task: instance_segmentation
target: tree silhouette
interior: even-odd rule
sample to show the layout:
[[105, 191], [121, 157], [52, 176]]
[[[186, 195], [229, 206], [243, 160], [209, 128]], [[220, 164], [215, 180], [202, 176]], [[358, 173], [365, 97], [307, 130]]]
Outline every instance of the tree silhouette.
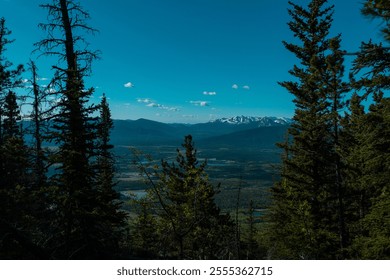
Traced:
[[94, 258], [105, 258], [113, 252], [107, 252], [107, 217], [111, 214], [113, 219], [120, 214], [107, 204], [112, 204], [114, 196], [106, 190], [104, 194], [110, 196], [103, 199], [102, 185], [96, 186], [96, 171], [93, 161], [97, 154], [96, 139], [98, 137], [97, 120], [93, 115], [99, 107], [89, 104], [89, 98], [94, 90], [84, 88], [84, 78], [91, 72], [91, 61], [97, 57], [97, 52], [90, 51], [85, 45], [84, 33], [96, 32], [86, 24], [89, 14], [78, 4], [74, 1], [62, 0], [55, 0], [50, 4], [40, 5], [47, 10], [49, 22], [40, 25], [43, 30], [47, 32], [47, 38], [37, 43], [36, 46], [46, 55], [58, 57], [59, 64], [52, 67], [56, 70], [55, 82], [57, 90], [55, 97], [59, 99], [55, 109], [56, 113], [52, 119], [53, 123], [51, 141], [58, 145], [58, 152], [51, 158], [52, 164], [56, 165], [56, 172], [50, 179], [52, 187], [51, 196], [53, 203], [54, 219], [51, 227], [53, 236], [49, 245], [55, 258], [71, 259]]
[[301, 44], [295, 44], [283, 42], [286, 48], [300, 60], [300, 66], [295, 65], [289, 72], [295, 80], [279, 83], [294, 95], [295, 110], [294, 121], [289, 130], [286, 142], [279, 145], [286, 151], [283, 156], [282, 179], [273, 189], [274, 199], [274, 205], [271, 212], [273, 217], [275, 234], [273, 238], [282, 258], [335, 258], [341, 255], [346, 245], [344, 210], [344, 186], [341, 175], [341, 161], [338, 151], [340, 147], [340, 111], [344, 106], [341, 100], [343, 93], [348, 90], [347, 85], [342, 81], [344, 68], [343, 63], [343, 54], [340, 50], [340, 36], [329, 38], [329, 32], [332, 21], [333, 7], [323, 7], [327, 0], [313, 0], [309, 4], [307, 9], [290, 2], [292, 9], [288, 11], [292, 19], [289, 23], [290, 29], [299, 40]]
[[197, 159], [197, 154], [192, 141], [192, 135], [186, 136], [182, 145], [184, 150], [177, 150], [177, 156], [175, 162], [169, 163], [165, 160], [161, 160], [161, 167], [155, 166], [153, 174], [142, 162], [140, 158], [135, 160], [150, 185], [149, 196], [156, 211], [160, 243], [162, 242], [168, 257], [173, 257], [181, 259], [222, 259], [230, 256], [234, 242], [234, 225], [229, 215], [221, 213], [214, 201], [216, 190], [210, 183], [205, 170], [207, 162], [199, 163]]

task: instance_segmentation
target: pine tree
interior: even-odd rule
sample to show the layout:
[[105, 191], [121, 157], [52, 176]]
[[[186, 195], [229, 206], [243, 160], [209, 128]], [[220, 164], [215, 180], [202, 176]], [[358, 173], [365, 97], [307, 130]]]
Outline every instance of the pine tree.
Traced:
[[[85, 23], [89, 16], [78, 3], [68, 0], [55, 0], [50, 4], [40, 5], [49, 11], [49, 23], [39, 25], [48, 33], [47, 38], [37, 43], [38, 48], [42, 50], [44, 54], [58, 56], [59, 64], [52, 67], [57, 71], [56, 75], [57, 93], [60, 101], [56, 105], [56, 114], [53, 119], [51, 141], [58, 145], [58, 152], [50, 161], [57, 166], [55, 174], [51, 178], [54, 219], [51, 228], [53, 237], [49, 245], [55, 258], [72, 259], [83, 259], [106, 258], [107, 241], [106, 222], [101, 216], [107, 217], [118, 213], [102, 213], [103, 209], [102, 191], [101, 186], [96, 186], [95, 169], [92, 161], [96, 155], [97, 119], [91, 116], [98, 110], [96, 106], [88, 104], [93, 89], [84, 89], [84, 79], [91, 70], [91, 63], [97, 56], [97, 52], [90, 51], [84, 44], [85, 40], [80, 32], [96, 32]], [[104, 203], [111, 200], [110, 196]], [[62, 60], [66, 64], [61, 66]]]
[[356, 240], [355, 245], [357, 246], [359, 258], [372, 259], [390, 259], [390, 243], [389, 239], [390, 231], [390, 198], [388, 176], [390, 169], [390, 98], [375, 101], [371, 106], [366, 118], [365, 127], [368, 129], [364, 135], [366, 139], [363, 146], [364, 163], [361, 175], [357, 178], [364, 183], [364, 188], [366, 195], [364, 204], [368, 206], [365, 215], [360, 222], [360, 225], [362, 230]]
[[3, 142], [0, 148], [0, 152], [2, 156], [0, 187], [1, 185], [0, 194], [1, 207], [0, 216], [2, 232], [1, 249], [0, 251], [6, 255], [1, 257], [18, 259], [27, 258], [37, 258], [36, 251], [32, 252], [28, 245], [33, 245], [31, 226], [32, 217], [29, 210], [30, 202], [29, 198], [30, 194], [30, 182], [28, 174], [29, 165], [28, 156], [28, 150], [25, 144], [21, 130], [20, 123], [20, 113], [16, 95], [13, 91], [9, 91], [5, 99], [3, 113], [4, 118], [3, 129]]
[[164, 249], [161, 244], [160, 236], [158, 232], [158, 226], [157, 217], [154, 211], [154, 205], [152, 199], [145, 197], [135, 201], [138, 216], [137, 217], [133, 227], [133, 239], [134, 255], [139, 258], [144, 259], [151, 259], [164, 258], [160, 254]]
[[15, 89], [21, 85], [20, 75], [23, 71], [23, 65], [18, 65], [15, 70], [10, 70], [12, 63], [7, 60], [4, 55], [7, 45], [14, 42], [7, 37], [12, 33], [5, 27], [5, 19], [1, 17], [0, 22], [0, 258], [9, 258], [13, 259], [30, 258], [36, 258], [41, 256], [41, 250], [33, 243], [31, 235], [29, 231], [30, 227], [30, 214], [28, 210], [28, 192], [29, 183], [27, 171], [29, 167], [27, 152], [27, 148], [24, 141], [20, 123], [21, 118], [19, 106]]
[[8, 45], [14, 41], [7, 38], [13, 33], [7, 28], [5, 24], [6, 20], [4, 18], [0, 18], [0, 145], [2, 144], [3, 138], [3, 110], [6, 96], [7, 96], [10, 90], [12, 90], [21, 85], [21, 80], [20, 75], [24, 71], [23, 65], [19, 65], [15, 68], [17, 69], [9, 70], [14, 65], [8, 61], [4, 55]]
[[[359, 224], [360, 221], [366, 214], [370, 204], [368, 199], [370, 191], [366, 186], [361, 176], [365, 163], [367, 154], [365, 148], [365, 142], [366, 140], [364, 136], [367, 132], [367, 128], [365, 125], [365, 113], [364, 108], [361, 104], [361, 99], [355, 92], [349, 101], [349, 109], [342, 121], [343, 129], [341, 133], [344, 143], [342, 147], [341, 152], [344, 164], [344, 176], [345, 186], [348, 208], [346, 214], [348, 222], [347, 226], [351, 241], [352, 242], [355, 237], [360, 234], [361, 230]], [[350, 258], [355, 258], [354, 254], [350, 250], [349, 255]]]
[[346, 185], [344, 175], [345, 166], [343, 157], [341, 152], [344, 146], [348, 144], [342, 136], [342, 117], [341, 112], [346, 109], [346, 105], [343, 100], [344, 94], [350, 90], [350, 85], [343, 81], [344, 75], [344, 52], [340, 50], [341, 46], [341, 36], [339, 36], [329, 39], [329, 45], [330, 53], [326, 57], [326, 61], [327, 67], [325, 72], [327, 75], [324, 79], [329, 102], [328, 119], [327, 123], [330, 123], [330, 142], [332, 146], [330, 157], [331, 171], [333, 168], [333, 176], [330, 177], [331, 195], [331, 199], [335, 200], [334, 206], [337, 210], [334, 218], [338, 221], [339, 251], [338, 257], [345, 258], [347, 247], [351, 244], [347, 232], [347, 221], [345, 216], [346, 208], [345, 204], [346, 196]]
[[98, 122], [97, 140], [96, 147], [97, 145], [96, 180], [96, 184], [98, 195], [100, 226], [101, 243], [105, 245], [102, 251], [106, 254], [106, 258], [113, 258], [118, 257], [120, 241], [121, 241], [126, 214], [120, 209], [121, 205], [119, 201], [119, 195], [114, 189], [115, 185], [114, 178], [115, 169], [114, 171], [114, 157], [110, 150], [114, 147], [110, 143], [110, 132], [113, 127], [113, 122], [111, 118], [111, 114], [106, 96], [104, 94], [100, 106], [100, 116]]
[[288, 11], [293, 20], [288, 25], [301, 44], [283, 42], [286, 48], [300, 60], [300, 66], [295, 65], [289, 72], [295, 79], [291, 81], [279, 83], [294, 95], [295, 111], [294, 122], [288, 132], [287, 142], [279, 145], [285, 150], [283, 157], [281, 180], [273, 189], [273, 205], [271, 213], [272, 229], [275, 233], [273, 239], [275, 246], [273, 253], [275, 257], [300, 259], [318, 259], [343, 257], [343, 251], [347, 243], [345, 229], [344, 206], [344, 184], [342, 180], [341, 161], [338, 151], [340, 144], [339, 134], [340, 130], [340, 117], [339, 112], [343, 107], [341, 100], [342, 94], [348, 90], [346, 84], [342, 83], [343, 71], [343, 57], [340, 48], [340, 35], [329, 39], [329, 31], [332, 22], [333, 6], [325, 7], [326, 0], [312, 0], [306, 9], [289, 1], [292, 9]]
[[[350, 163], [354, 157], [358, 165], [348, 170], [352, 175], [349, 183], [358, 186], [359, 193], [359, 219], [355, 224], [356, 234], [351, 251], [357, 258], [380, 259], [390, 259], [389, 222], [390, 199], [388, 175], [390, 171], [390, 99], [384, 95], [389, 89], [389, 78], [387, 74], [389, 67], [390, 49], [383, 45], [390, 40], [389, 29], [390, 1], [381, 0], [365, 1], [362, 12], [366, 16], [383, 20], [385, 24], [382, 33], [386, 42], [376, 43], [370, 41], [362, 43], [361, 48], [354, 61], [353, 74], [354, 86], [357, 92], [351, 105], [351, 118], [348, 125], [352, 126], [359, 120], [359, 127], [350, 133], [355, 142], [353, 146], [354, 151], [360, 151], [351, 154]], [[361, 103], [366, 100], [371, 100], [368, 110]]]
[[20, 121], [20, 113], [16, 98], [16, 94], [10, 90], [4, 101], [3, 116], [4, 116], [3, 131], [3, 142], [1, 147], [2, 159], [2, 167], [1, 186], [4, 188], [8, 188], [9, 191], [14, 192], [16, 187], [25, 187], [23, 183], [26, 182], [26, 169], [28, 164], [26, 155], [27, 151], [24, 142], [18, 121]]
[[[229, 257], [234, 237], [234, 225], [231, 221], [229, 215], [222, 214], [214, 201], [216, 190], [210, 183], [205, 170], [207, 162], [198, 163], [196, 151], [191, 136], [187, 135], [182, 145], [185, 151], [177, 150], [176, 162], [172, 163], [162, 160], [160, 169], [157, 165], [153, 175], [141, 164], [141, 170], [149, 179], [151, 186], [150, 195], [156, 206], [156, 213], [158, 220], [159, 239], [163, 244], [166, 257], [173, 257], [181, 259], [220, 259]], [[157, 181], [152, 179], [157, 177]]]

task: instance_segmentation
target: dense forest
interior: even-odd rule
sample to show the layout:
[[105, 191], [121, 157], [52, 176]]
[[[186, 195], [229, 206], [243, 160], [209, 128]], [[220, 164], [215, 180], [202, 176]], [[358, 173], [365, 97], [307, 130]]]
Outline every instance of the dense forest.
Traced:
[[[38, 25], [47, 35], [31, 49], [40, 55], [58, 58], [50, 83], [46, 87], [38, 86], [39, 72], [34, 61], [15, 66], [5, 51], [12, 47], [13, 39], [5, 18], [0, 18], [0, 259], [390, 259], [390, 100], [385, 94], [389, 87], [390, 48], [385, 45], [390, 41], [390, 0], [364, 0], [362, 6], [362, 16], [381, 20], [383, 42], [363, 41], [359, 50], [342, 50], [342, 35], [330, 33], [335, 7], [322, 0], [312, 0], [306, 8], [290, 1], [288, 25], [296, 40], [282, 43], [297, 58], [297, 64], [290, 67], [291, 80], [278, 83], [294, 96], [295, 112], [284, 142], [276, 143], [282, 152], [275, 183], [271, 189], [271, 203], [266, 215], [260, 218], [255, 217], [253, 202], [249, 205], [244, 217], [221, 210], [214, 199], [220, 187], [212, 184], [206, 171], [207, 161], [199, 162], [192, 135], [186, 135], [173, 163], [164, 159], [156, 166], [141, 151], [134, 151], [132, 160], [148, 186], [147, 196], [133, 201], [134, 214], [126, 211], [115, 189], [115, 158], [109, 134], [114, 125], [107, 99], [104, 95], [99, 105], [90, 101], [93, 90], [85, 87], [85, 80], [92, 71], [92, 62], [100, 56], [100, 52], [90, 49], [84, 35], [97, 32], [88, 25], [89, 14], [75, 0], [54, 0], [49, 4], [40, 5], [47, 11], [47, 22]], [[29, 103], [32, 109], [27, 125], [20, 112], [21, 103]], [[351, 70], [345, 71], [345, 57], [353, 59]], [[31, 76], [27, 86], [21, 75]]]

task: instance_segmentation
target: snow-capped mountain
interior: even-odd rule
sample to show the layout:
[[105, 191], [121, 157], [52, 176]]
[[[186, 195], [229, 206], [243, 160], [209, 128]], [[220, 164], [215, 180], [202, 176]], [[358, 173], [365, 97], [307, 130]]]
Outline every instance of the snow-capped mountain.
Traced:
[[279, 117], [259, 117], [237, 116], [230, 118], [223, 118], [208, 122], [188, 125], [189, 124], [168, 124], [144, 119], [132, 120], [114, 120], [114, 128], [111, 134], [111, 140], [114, 145], [157, 145], [177, 143], [179, 146], [184, 136], [191, 134], [198, 143], [204, 143], [222, 146], [227, 143], [232, 143], [235, 141], [242, 144], [244, 140], [249, 145], [248, 141], [252, 141], [255, 146], [259, 144], [259, 141], [264, 144], [265, 139], [272, 144], [278, 141], [282, 141], [286, 130], [292, 122], [291, 119]]
[[212, 123], [222, 123], [236, 125], [246, 125], [250, 124], [251, 126], [262, 127], [272, 126], [279, 125], [286, 125], [291, 124], [292, 120], [288, 118], [280, 117], [261, 117], [241, 116], [236, 116], [234, 117], [217, 119], [217, 120], [212, 121]]

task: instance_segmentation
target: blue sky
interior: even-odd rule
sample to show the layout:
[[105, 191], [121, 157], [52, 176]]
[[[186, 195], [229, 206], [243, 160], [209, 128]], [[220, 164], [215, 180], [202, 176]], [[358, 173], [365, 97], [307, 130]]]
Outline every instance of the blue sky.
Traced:
[[[217, 118], [239, 115], [292, 117], [294, 110], [291, 95], [276, 82], [290, 79], [288, 72], [296, 61], [293, 55], [283, 48], [282, 40], [293, 41], [293, 37], [287, 25], [289, 20], [287, 0], [125, 0], [98, 1], [85, 0], [81, 3], [91, 16], [90, 25], [100, 31], [94, 36], [86, 36], [92, 48], [101, 51], [101, 59], [94, 62], [92, 75], [86, 79], [87, 86], [96, 88], [92, 101], [97, 103], [102, 93], [106, 93], [110, 103], [113, 117], [119, 119], [132, 119], [145, 118], [165, 122], [182, 122], [187, 123], [204, 122]], [[36, 59], [37, 54], [32, 54], [33, 44], [44, 37], [45, 33], [37, 27], [38, 23], [46, 21], [46, 11], [38, 7], [46, 0], [0, 0], [0, 17], [5, 17], [7, 26], [13, 33], [11, 37], [16, 41], [8, 47], [6, 57], [15, 64], [27, 63], [30, 58]], [[360, 16], [361, 0], [334, 0], [328, 2], [335, 5], [335, 14], [332, 35], [342, 33], [343, 42], [342, 47], [349, 51], [357, 51], [361, 41], [370, 39], [379, 40], [379, 23]], [[53, 61], [42, 57], [37, 59], [40, 77], [51, 78]], [[298, 0], [297, 4], [306, 5], [310, 1]]]

